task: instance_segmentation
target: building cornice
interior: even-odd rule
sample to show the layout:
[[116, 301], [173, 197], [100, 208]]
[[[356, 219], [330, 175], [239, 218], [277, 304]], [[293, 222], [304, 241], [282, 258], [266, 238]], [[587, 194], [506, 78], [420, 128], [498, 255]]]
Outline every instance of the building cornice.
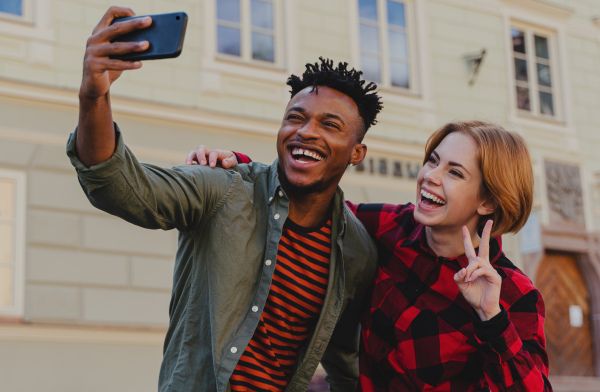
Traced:
[[570, 7], [566, 7], [547, 0], [499, 0], [502, 2], [510, 5], [516, 7], [533, 12], [539, 15], [544, 15], [560, 19], [568, 19], [573, 15], [574, 9]]

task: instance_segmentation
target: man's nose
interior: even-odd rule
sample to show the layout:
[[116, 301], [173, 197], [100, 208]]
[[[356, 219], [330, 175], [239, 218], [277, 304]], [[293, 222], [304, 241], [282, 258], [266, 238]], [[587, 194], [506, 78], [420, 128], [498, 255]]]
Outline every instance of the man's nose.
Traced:
[[311, 120], [306, 121], [297, 131], [298, 134], [305, 139], [310, 139], [319, 137], [318, 136], [318, 125], [317, 121], [311, 119]]

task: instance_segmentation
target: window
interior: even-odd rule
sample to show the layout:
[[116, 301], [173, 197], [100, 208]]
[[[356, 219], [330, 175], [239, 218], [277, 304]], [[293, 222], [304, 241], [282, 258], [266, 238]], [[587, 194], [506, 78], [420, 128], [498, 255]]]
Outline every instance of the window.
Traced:
[[0, 18], [7, 19], [15, 21], [27, 22], [31, 22], [32, 18], [32, 0], [0, 0]]
[[235, 56], [245, 60], [255, 60], [275, 63], [276, 59], [275, 8], [275, 0], [217, 0], [217, 52], [223, 55]]
[[0, 12], [8, 13], [11, 14], [21, 16], [23, 15], [23, 5], [21, 0], [3, 0], [0, 4]]
[[358, 0], [359, 33], [360, 37], [360, 63], [366, 79], [376, 82], [383, 87], [398, 87], [409, 90], [414, 90], [415, 86], [414, 70], [415, 68], [411, 61], [414, 57], [411, 53], [413, 45], [410, 38], [411, 36], [409, 22], [407, 17], [410, 13], [411, 2], [407, 1], [389, 0]]
[[552, 45], [553, 44], [552, 35], [527, 28], [512, 26], [511, 30], [514, 65], [514, 77], [517, 109], [522, 113], [527, 113], [556, 120], [558, 116], [557, 74]]
[[0, 170], [0, 315], [17, 316], [22, 315], [23, 289], [24, 234], [24, 225], [25, 175], [19, 172]]

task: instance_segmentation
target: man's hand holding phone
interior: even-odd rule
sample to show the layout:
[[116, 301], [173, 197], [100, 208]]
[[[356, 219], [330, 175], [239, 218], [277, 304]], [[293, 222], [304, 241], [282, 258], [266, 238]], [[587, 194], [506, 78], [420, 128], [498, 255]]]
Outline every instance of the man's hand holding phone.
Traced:
[[113, 24], [113, 19], [136, 16], [131, 9], [112, 6], [105, 14], [93, 31], [92, 36], [88, 38], [84, 57], [83, 78], [80, 93], [80, 99], [86, 99], [95, 100], [108, 94], [111, 85], [121, 74], [123, 70], [138, 69], [143, 65], [140, 61], [126, 61], [109, 58], [115, 55], [123, 55], [136, 52], [142, 52], [148, 49], [149, 41], [129, 42], [113, 42], [119, 36], [149, 27], [152, 23], [151, 17], [136, 18]]

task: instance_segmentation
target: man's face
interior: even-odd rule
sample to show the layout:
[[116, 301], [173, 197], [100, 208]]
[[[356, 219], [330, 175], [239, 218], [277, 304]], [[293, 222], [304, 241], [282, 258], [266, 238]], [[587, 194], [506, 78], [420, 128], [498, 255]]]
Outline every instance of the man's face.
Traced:
[[332, 191], [336, 188], [349, 162], [356, 164], [361, 162], [366, 152], [366, 146], [357, 142], [363, 125], [356, 104], [350, 97], [330, 87], [319, 86], [318, 91], [312, 91], [312, 87], [308, 87], [296, 94], [288, 103], [277, 139], [277, 145], [281, 182], [288, 193], [305, 194]]

